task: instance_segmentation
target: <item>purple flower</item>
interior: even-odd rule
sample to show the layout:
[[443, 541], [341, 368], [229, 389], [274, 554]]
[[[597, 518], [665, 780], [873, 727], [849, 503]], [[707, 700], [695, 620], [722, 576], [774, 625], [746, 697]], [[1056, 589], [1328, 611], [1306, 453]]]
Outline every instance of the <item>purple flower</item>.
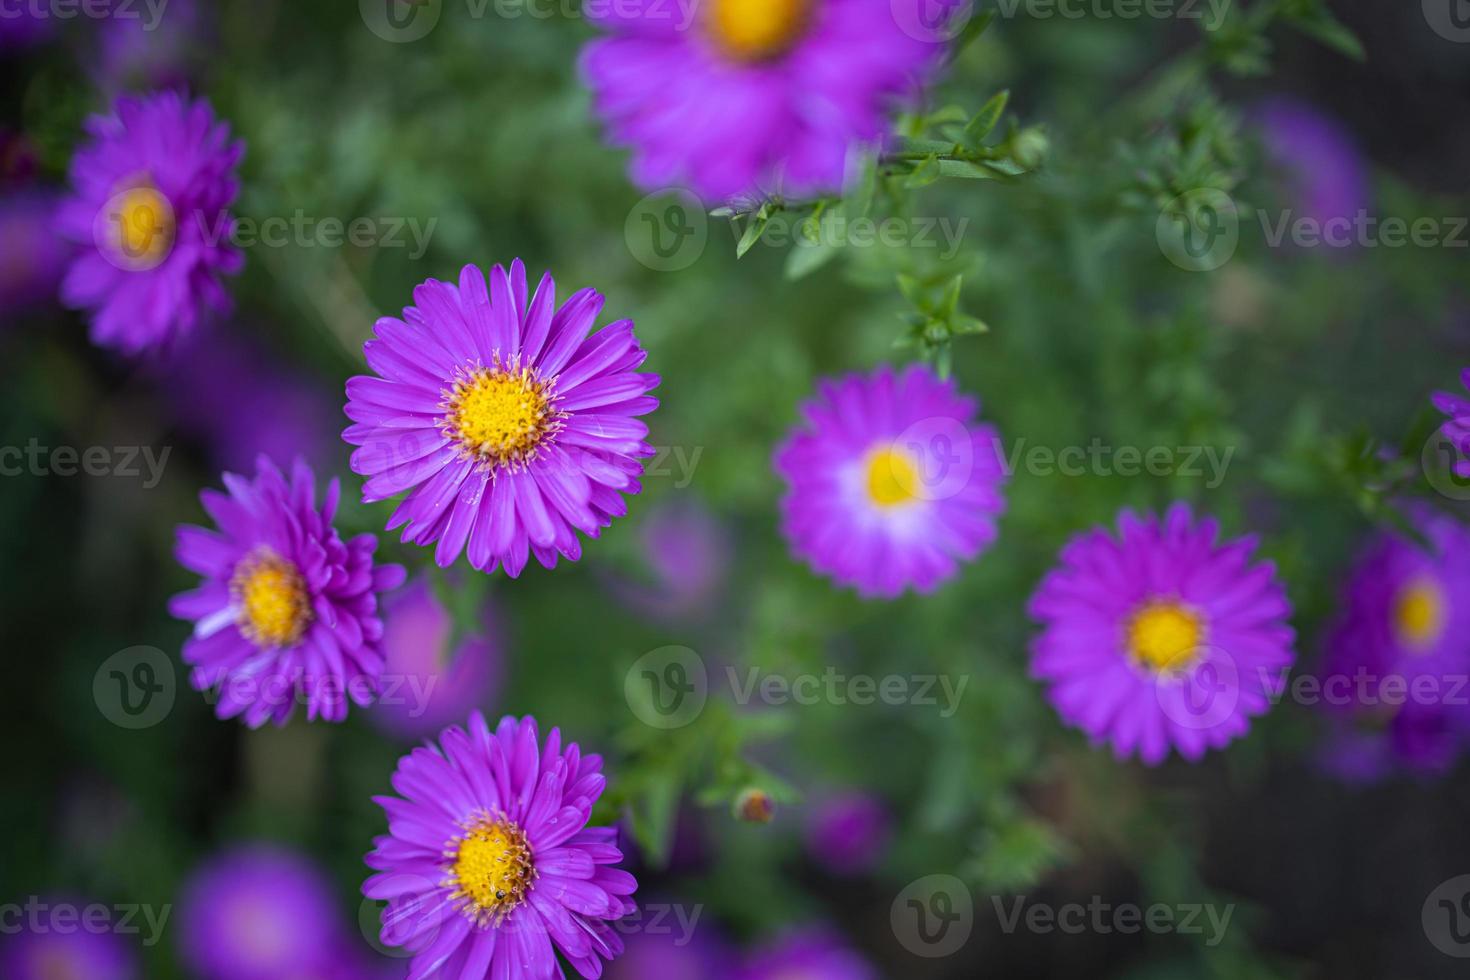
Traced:
[[1358, 214], [1369, 206], [1370, 192], [1366, 166], [1352, 136], [1335, 121], [1307, 103], [1285, 98], [1274, 98], [1260, 105], [1253, 114], [1269, 159], [1285, 181], [1285, 191], [1296, 218], [1308, 219], [1324, 231], [1324, 243], [1345, 244], [1338, 230], [1335, 243], [1327, 223], [1355, 222]]
[[1101, 526], [1072, 539], [1062, 551], [1060, 565], [1045, 576], [1030, 602], [1029, 613], [1045, 627], [1032, 646], [1032, 675], [1050, 685], [1049, 697], [1064, 721], [1083, 730], [1095, 743], [1109, 742], [1120, 760], [1136, 752], [1149, 766], [1163, 761], [1172, 746], [1191, 762], [1248, 731], [1249, 718], [1269, 709], [1269, 691], [1282, 680], [1294, 657], [1290, 605], [1271, 562], [1252, 563], [1254, 536], [1217, 544], [1218, 524], [1211, 517], [1196, 521], [1186, 504], [1174, 504], [1162, 519], [1121, 513], [1117, 538]]
[[806, 831], [807, 848], [817, 861], [834, 873], [844, 875], [858, 875], [870, 872], [882, 857], [888, 845], [892, 830], [892, 819], [888, 809], [879, 798], [861, 791], [850, 791], [831, 796], [815, 804], [807, 820]]
[[656, 409], [658, 401], [646, 393], [659, 383], [658, 376], [634, 371], [645, 359], [629, 320], [617, 321], [588, 337], [604, 301], [593, 289], [581, 289], [555, 310], [555, 283], [547, 272], [529, 301], [524, 267], [517, 259], [508, 271], [495, 265], [488, 280], [473, 264], [463, 268], [458, 285], [430, 280], [418, 286], [403, 319], [381, 318], [364, 350], [368, 364], [380, 377], [360, 376], [348, 380], [346, 414], [356, 422], [342, 433], [346, 442], [361, 447], [351, 455], [352, 470], [365, 477], [363, 501], [379, 501], [409, 490], [386, 527], [404, 526], [403, 541], [426, 545], [437, 542], [435, 561], [447, 568], [465, 549], [474, 568], [519, 576], [531, 553], [549, 569], [560, 555], [575, 561], [582, 551], [576, 532], [592, 537], [627, 509], [622, 495], [639, 493], [640, 458], [655, 452], [645, 441], [647, 427], [635, 417]]
[[85, 903], [55, 900], [44, 903], [53, 914], [63, 906], [75, 913], [69, 929], [51, 928], [34, 931], [24, 916], [0, 937], [0, 977], [10, 980], [136, 980], [141, 977], [136, 956], [130, 944], [109, 926], [99, 930], [87, 925], [81, 915], [89, 906]]
[[[1458, 449], [1459, 456], [1454, 463], [1454, 473], [1461, 478], [1470, 478], [1470, 400], [1451, 392], [1435, 392], [1431, 399], [1436, 408], [1448, 417], [1439, 432]], [[1470, 367], [1461, 374], [1462, 385], [1470, 390]]]
[[634, 877], [612, 866], [622, 860], [614, 828], [587, 828], [592, 808], [605, 786], [600, 755], [582, 755], [575, 742], [562, 746], [560, 731], [553, 729], [542, 747], [534, 718], [503, 718], [493, 733], [480, 712], [472, 714], [468, 729], [448, 727], [435, 745], [415, 749], [401, 760], [392, 785], [402, 797], [376, 797], [389, 819], [389, 835], [377, 838], [366, 864], [378, 871], [362, 885], [365, 896], [388, 903], [382, 918], [382, 942], [408, 948], [414, 955], [410, 977], [468, 980], [486, 977], [544, 980], [562, 975], [555, 956], [558, 950], [584, 978], [600, 976], [603, 960], [617, 957], [623, 944], [611, 924], [633, 911]]
[[503, 661], [499, 644], [494, 641], [487, 615], [482, 633], [463, 637], [452, 649], [450, 645], [454, 622], [423, 579], [419, 580], [389, 599], [384, 610], [385, 625], [382, 647], [385, 656], [384, 691], [368, 717], [376, 726], [398, 737], [415, 740], [435, 734], [456, 718], [464, 718], [473, 709], [482, 705], [499, 685]]
[[204, 980], [272, 980], [283, 977], [323, 975], [337, 948], [331, 940], [345, 932], [329, 883], [322, 871], [301, 855], [272, 845], [256, 844], [236, 847], [206, 862], [192, 874], [182, 890], [178, 915], [182, 958], [187, 968]]
[[1441, 771], [1450, 765], [1464, 743], [1466, 710], [1450, 704], [1470, 670], [1470, 530], [1457, 520], [1418, 505], [1407, 512], [1417, 529], [1428, 540], [1428, 547], [1391, 532], [1377, 536], [1360, 559], [1346, 586], [1341, 611], [1329, 632], [1322, 681], [1323, 701], [1341, 732], [1336, 744], [1359, 747], [1358, 760], [1370, 749], [1380, 762], [1375, 771], [1356, 774], [1378, 776], [1397, 765], [1425, 771]]
[[687, 6], [643, 2], [599, 5], [587, 15], [611, 35], [586, 46], [580, 68], [614, 144], [633, 148], [632, 180], [646, 189], [686, 186], [707, 199], [722, 201], [772, 191], [798, 198], [842, 189], [852, 151], [887, 142], [890, 110], [915, 101], [941, 63], [943, 31], [923, 29], [918, 14], [921, 0], [708, 0]]
[[195, 59], [205, 20], [196, 0], [168, 0], [167, 7], [155, 14], [145, 5], [113, 0], [113, 6], [118, 8], [99, 25], [97, 54], [90, 68], [101, 85], [111, 90], [130, 87], [159, 88], [180, 85], [187, 81], [188, 67]]
[[0, 197], [0, 318], [54, 301], [69, 255], [64, 242], [56, 233], [56, 203], [51, 195], [37, 192], [23, 192]]
[[71, 167], [72, 196], [64, 203], [58, 220], [63, 234], [84, 248], [67, 273], [62, 289], [63, 302], [74, 308], [90, 310], [93, 342], [133, 355], [192, 333], [206, 310], [225, 311], [230, 303], [219, 276], [241, 270], [243, 258], [227, 241], [234, 222], [227, 211], [239, 191], [234, 171], [244, 151], [243, 142], [230, 142], [228, 125], [218, 121], [206, 100], [189, 101], [173, 91], [140, 98], [119, 98], [113, 115], [92, 117], [86, 127], [92, 140], [75, 154]]
[[[673, 921], [676, 916], [668, 915], [663, 925], [656, 927], [650, 914], [637, 922], [626, 922], [618, 928], [626, 933], [625, 950], [621, 957], [608, 965], [605, 977], [609, 980], [722, 980], [733, 975], [729, 963], [734, 955], [724, 942], [711, 934], [710, 927], [702, 921], [686, 934]], [[659, 904], [652, 904], [649, 909], [659, 909]]]
[[241, 715], [252, 729], [269, 720], [284, 725], [298, 699], [306, 702], [308, 717], [340, 722], [346, 715], [348, 698], [360, 705], [370, 704], [384, 663], [378, 646], [384, 630], [377, 609], [377, 594], [401, 585], [405, 571], [398, 565], [373, 565], [376, 537], [367, 533], [344, 542], [332, 524], [341, 491], [337, 479], [330, 482], [324, 503], [317, 509], [314, 474], [304, 462], [295, 462], [289, 483], [274, 463], [262, 455], [254, 481], [227, 472], [223, 478], [228, 494], [205, 490], [200, 499], [220, 530], [180, 526], [175, 554], [181, 564], [205, 578], [198, 588], [172, 598], [169, 611], [176, 617], [195, 621], [194, 633], [184, 646], [183, 659], [194, 667], [192, 682], [199, 691], [219, 688], [216, 712], [221, 719]]
[[855, 951], [839, 936], [824, 928], [807, 928], [786, 935], [754, 951], [739, 975], [739, 980], [783, 980], [790, 977], [799, 977], [803, 980], [876, 980], [878, 974], [867, 960]]
[[994, 428], [974, 422], [978, 401], [958, 394], [950, 381], [940, 382], [925, 366], [913, 365], [897, 376], [887, 365], [870, 375], [820, 383], [818, 396], [803, 406], [806, 423], [793, 432], [775, 455], [775, 468], [790, 487], [781, 504], [783, 532], [796, 555], [843, 586], [854, 586], [863, 597], [895, 597], [909, 587], [928, 593], [957, 572], [960, 562], [975, 559], [996, 537], [996, 519], [1005, 507], [1001, 489], [1005, 479]]
[[651, 573], [652, 581], [636, 581], [625, 576], [610, 577], [609, 586], [618, 597], [647, 615], [675, 619], [696, 614], [706, 609], [718, 592], [727, 572], [730, 559], [731, 543], [725, 527], [702, 505], [690, 502], [656, 504], [646, 515], [639, 528], [639, 543], [644, 565]]

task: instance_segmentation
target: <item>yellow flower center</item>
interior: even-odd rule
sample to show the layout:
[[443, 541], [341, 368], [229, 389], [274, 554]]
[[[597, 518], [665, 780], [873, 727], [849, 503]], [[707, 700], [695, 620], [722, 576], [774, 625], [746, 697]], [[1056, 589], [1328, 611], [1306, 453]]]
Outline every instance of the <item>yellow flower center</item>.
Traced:
[[237, 566], [231, 582], [231, 590], [239, 610], [237, 622], [243, 634], [258, 646], [266, 648], [287, 647], [298, 642], [312, 618], [312, 610], [304, 579], [294, 564], [281, 558], [268, 548], [261, 548], [241, 561]]
[[176, 223], [173, 210], [167, 198], [151, 185], [142, 185], [125, 190], [114, 199], [112, 212], [108, 214], [112, 243], [121, 258], [128, 263], [143, 266], [152, 266], [166, 256], [173, 245], [176, 233]]
[[513, 467], [531, 462], [548, 436], [560, 428], [560, 417], [553, 411], [549, 384], [539, 381], [531, 368], [497, 363], [494, 368], [479, 367], [459, 374], [442, 405], [446, 413], [440, 425], [459, 443], [463, 453], [488, 465]]
[[707, 27], [716, 44], [731, 59], [745, 64], [773, 60], [791, 49], [810, 23], [811, 0], [711, 0]]
[[462, 903], [461, 910], [478, 924], [497, 923], [523, 902], [536, 876], [530, 847], [522, 830], [508, 819], [483, 817], [468, 824], [464, 835], [448, 845], [445, 853], [450, 862], [448, 879], [445, 884]]
[[874, 450], [869, 454], [866, 471], [866, 487], [869, 498], [876, 505], [883, 508], [895, 507], [919, 499], [919, 470], [911, 456], [896, 449], [885, 446]]
[[1436, 643], [1442, 635], [1446, 623], [1447, 613], [1444, 591], [1433, 578], [1424, 577], [1411, 582], [1400, 591], [1396, 599], [1393, 612], [1393, 620], [1399, 639], [1407, 646], [1416, 650], [1422, 650]]
[[1200, 616], [1175, 601], [1149, 601], [1131, 619], [1127, 628], [1127, 644], [1129, 652], [1136, 661], [1158, 672], [1186, 666], [1197, 658], [1204, 630]]

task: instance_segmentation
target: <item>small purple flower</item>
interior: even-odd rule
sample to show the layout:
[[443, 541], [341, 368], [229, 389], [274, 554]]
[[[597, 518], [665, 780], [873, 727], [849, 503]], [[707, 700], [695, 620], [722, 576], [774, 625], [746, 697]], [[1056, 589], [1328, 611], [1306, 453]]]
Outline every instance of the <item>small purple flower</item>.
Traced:
[[[141, 976], [133, 947], [110, 927], [97, 930], [74, 918], [68, 931], [53, 928], [34, 932], [24, 916], [0, 936], [0, 976], [8, 980], [138, 980]], [[73, 910], [78, 917], [90, 906], [86, 903], [50, 899], [45, 904], [52, 912], [64, 906]]]
[[759, 948], [750, 954], [744, 969], [740, 972], [738, 980], [784, 980], [791, 977], [799, 977], [803, 980], [877, 980], [878, 973], [866, 959], [850, 947], [843, 938], [825, 928], [809, 927], [786, 935]]
[[242, 142], [230, 142], [228, 125], [218, 121], [206, 100], [189, 101], [174, 91], [139, 98], [119, 98], [113, 115], [92, 117], [86, 126], [91, 141], [76, 152], [71, 165], [72, 194], [58, 216], [62, 233], [84, 249], [70, 267], [62, 288], [62, 300], [72, 308], [90, 310], [93, 342], [132, 355], [191, 334], [207, 310], [224, 311], [231, 305], [219, 277], [240, 271], [243, 256], [227, 243], [234, 223], [228, 211], [239, 190], [234, 171], [245, 150]]
[[657, 504], [647, 512], [639, 527], [639, 543], [644, 565], [651, 574], [651, 581], [622, 576], [610, 577], [609, 587], [619, 598], [643, 613], [655, 617], [673, 619], [695, 615], [704, 611], [712, 604], [727, 574], [731, 548], [730, 536], [721, 522], [699, 503], [682, 502]]
[[1120, 760], [1136, 752], [1147, 765], [1161, 763], [1172, 747], [1191, 762], [1248, 731], [1250, 718], [1269, 709], [1269, 693], [1294, 660], [1290, 605], [1271, 562], [1251, 562], [1257, 540], [1252, 536], [1218, 544], [1218, 523], [1209, 517], [1195, 521], [1188, 506], [1178, 502], [1161, 519], [1122, 512], [1117, 537], [1101, 526], [1072, 539], [1062, 551], [1060, 566], [1045, 575], [1027, 609], [1045, 628], [1032, 644], [1032, 675], [1050, 685], [1048, 696], [1064, 721], [1083, 730], [1095, 743], [1109, 742]]
[[581, 60], [581, 72], [614, 144], [633, 148], [632, 180], [648, 190], [685, 185], [704, 198], [717, 201], [774, 191], [796, 198], [842, 190], [853, 151], [889, 142], [889, 112], [915, 101], [941, 65], [943, 30], [921, 30], [920, 0], [703, 0], [687, 6], [642, 2], [588, 6], [588, 16], [610, 35], [587, 45]]
[[910, 587], [928, 593], [985, 550], [996, 537], [996, 519], [1005, 507], [1001, 489], [1005, 480], [995, 428], [975, 422], [978, 401], [958, 394], [951, 381], [940, 382], [925, 366], [913, 365], [897, 375], [887, 365], [868, 376], [853, 375], [819, 385], [819, 395], [802, 406], [806, 422], [792, 433], [775, 454], [775, 468], [789, 486], [781, 505], [782, 531], [796, 556], [841, 585], [856, 587], [861, 596], [894, 598]]
[[289, 483], [274, 463], [262, 455], [254, 481], [227, 472], [223, 478], [228, 494], [206, 489], [200, 499], [220, 530], [180, 526], [175, 554], [181, 564], [205, 578], [197, 589], [175, 596], [169, 604], [173, 616], [195, 621], [194, 633], [184, 646], [183, 659], [194, 668], [191, 681], [198, 690], [218, 689], [217, 715], [224, 720], [241, 714], [252, 729], [269, 720], [284, 725], [298, 700], [306, 702], [308, 718], [340, 721], [346, 717], [349, 699], [362, 706], [371, 703], [384, 662], [378, 647], [384, 630], [377, 610], [377, 594], [397, 587], [405, 577], [401, 565], [373, 565], [376, 537], [366, 533], [344, 542], [332, 524], [340, 496], [340, 484], [332, 479], [320, 510], [315, 503], [315, 476], [304, 462], [296, 461]]
[[493, 732], [477, 711], [466, 728], [446, 728], [435, 745], [419, 748], [402, 758], [392, 784], [401, 797], [375, 797], [388, 816], [390, 834], [378, 838], [366, 864], [378, 871], [362, 885], [366, 897], [387, 902], [382, 918], [381, 941], [413, 952], [411, 977], [468, 980], [487, 977], [544, 980], [561, 976], [556, 956], [559, 951], [581, 976], [595, 979], [624, 946], [612, 924], [635, 910], [633, 876], [612, 866], [623, 860], [614, 828], [588, 828], [592, 808], [606, 784], [600, 755], [583, 755], [575, 742], [563, 746], [559, 730], [553, 728], [542, 747], [535, 719], [504, 717]]
[[199, 55], [200, 39], [205, 27], [205, 18], [196, 0], [168, 0], [166, 8], [155, 11], [146, 5], [113, 0], [116, 10], [101, 23], [96, 34], [98, 49], [94, 61], [89, 67], [100, 84], [109, 91], [131, 87], [162, 88], [181, 85], [188, 81], [189, 68]]
[[323, 975], [334, 949], [330, 939], [346, 931], [328, 880], [319, 868], [301, 855], [269, 844], [241, 845], [208, 860], [192, 874], [182, 890], [178, 917], [182, 960], [202, 980], [272, 980], [282, 977]]
[[499, 686], [504, 661], [488, 615], [484, 616], [480, 633], [463, 637], [452, 647], [453, 620], [423, 579], [409, 585], [386, 602], [384, 612], [385, 625], [382, 647], [385, 657], [383, 693], [367, 717], [378, 727], [400, 738], [415, 740], [435, 734], [456, 719], [483, 705]]
[[616, 321], [588, 337], [604, 301], [594, 289], [580, 289], [556, 309], [554, 280], [547, 272], [529, 300], [524, 267], [517, 259], [508, 272], [497, 264], [487, 279], [477, 266], [465, 265], [457, 285], [431, 279], [414, 289], [415, 306], [404, 309], [404, 319], [382, 318], [364, 349], [368, 364], [379, 376], [357, 376], [348, 381], [346, 414], [355, 422], [342, 437], [359, 448], [351, 457], [352, 470], [365, 477], [364, 502], [379, 501], [410, 490], [387, 524], [388, 530], [404, 526], [403, 541], [435, 547], [435, 562], [446, 568], [466, 549], [471, 566], [489, 572], [500, 566], [512, 577], [518, 576], [532, 553], [545, 568], [582, 554], [577, 531], [592, 538], [627, 510], [623, 495], [640, 493], [641, 458], [653, 454], [646, 425], [637, 419], [658, 406], [650, 394], [660, 378], [634, 370], [646, 359], [629, 320]]
[[[607, 965], [605, 980], [727, 980], [733, 972], [729, 964], [734, 955], [722, 940], [712, 934], [704, 918], [686, 934], [676, 925], [654, 926], [651, 913], [639, 920], [627, 920], [618, 928], [626, 934], [624, 955]], [[678, 917], [665, 916], [665, 924]], [[660, 904], [654, 903], [648, 909], [658, 909]]]
[[54, 302], [69, 256], [67, 247], [56, 231], [56, 202], [51, 195], [39, 192], [21, 192], [0, 197], [0, 319], [8, 320], [10, 315]]
[[[1454, 473], [1461, 478], [1470, 478], [1470, 401], [1458, 394], [1447, 392], [1435, 392], [1431, 399], [1436, 408], [1447, 417], [1439, 432], [1458, 449], [1459, 456], [1454, 463]], [[1470, 367], [1461, 373], [1461, 384], [1470, 390]]]
[[892, 834], [892, 818], [888, 809], [879, 798], [863, 791], [849, 791], [827, 797], [815, 804], [807, 820], [806, 831], [807, 848], [816, 860], [834, 874], [859, 875], [872, 871], [887, 849]]
[[1346, 586], [1341, 613], [1330, 630], [1322, 679], [1323, 701], [1339, 728], [1348, 727], [1338, 744], [1373, 747], [1380, 762], [1376, 775], [1398, 766], [1427, 772], [1447, 769], [1465, 743], [1467, 710], [1451, 703], [1470, 671], [1470, 529], [1455, 519], [1418, 505], [1409, 510], [1409, 517], [1428, 542], [1428, 547], [1391, 532], [1379, 535], [1361, 557]]
[[1285, 190], [1296, 219], [1307, 219], [1323, 230], [1323, 241], [1330, 245], [1346, 243], [1336, 225], [1351, 230], [1360, 212], [1367, 210], [1371, 199], [1367, 168], [1352, 136], [1340, 124], [1309, 104], [1286, 98], [1274, 98], [1260, 105], [1253, 114], [1269, 159], [1286, 182]]

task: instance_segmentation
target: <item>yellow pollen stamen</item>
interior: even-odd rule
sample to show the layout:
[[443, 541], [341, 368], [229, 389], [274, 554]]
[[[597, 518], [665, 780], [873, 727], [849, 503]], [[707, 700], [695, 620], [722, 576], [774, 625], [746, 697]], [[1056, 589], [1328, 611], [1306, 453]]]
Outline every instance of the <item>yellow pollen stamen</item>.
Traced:
[[242, 633], [258, 646], [268, 648], [291, 646], [299, 640], [313, 617], [305, 582], [295, 565], [281, 558], [268, 548], [261, 548], [239, 562], [231, 581], [231, 592], [239, 609], [237, 622]]
[[445, 390], [441, 407], [445, 413], [439, 425], [459, 444], [463, 454], [487, 466], [514, 468], [524, 465], [535, 459], [546, 438], [561, 428], [561, 416], [553, 410], [551, 385], [538, 379], [534, 371], [515, 362], [505, 366], [497, 360], [494, 368], [476, 367], [458, 372], [451, 388]]
[[731, 59], [744, 63], [767, 61], [783, 55], [795, 45], [810, 22], [812, 0], [712, 0], [707, 20], [707, 28], [718, 47]]
[[1400, 641], [1415, 651], [1421, 651], [1435, 644], [1442, 635], [1447, 620], [1447, 611], [1444, 592], [1437, 582], [1431, 578], [1424, 577], [1415, 580], [1403, 588], [1396, 597], [1393, 612], [1394, 625]]
[[168, 199], [153, 186], [145, 184], [127, 189], [114, 198], [112, 211], [109, 215], [111, 242], [119, 257], [129, 264], [148, 266], [156, 265], [172, 248], [177, 231], [175, 217]]
[[866, 489], [871, 502], [882, 508], [894, 507], [919, 499], [919, 471], [913, 459], [908, 455], [896, 449], [885, 446], [873, 450], [869, 455], [866, 466]]
[[537, 875], [530, 847], [523, 831], [508, 819], [482, 816], [466, 824], [466, 833], [447, 845], [445, 855], [448, 862], [445, 886], [453, 890], [453, 897], [461, 901], [461, 911], [479, 925], [498, 923], [524, 901]]
[[1128, 622], [1126, 639], [1128, 651], [1135, 661], [1157, 672], [1162, 672], [1187, 666], [1197, 658], [1204, 633], [1204, 627], [1201, 616], [1173, 600], [1149, 601]]

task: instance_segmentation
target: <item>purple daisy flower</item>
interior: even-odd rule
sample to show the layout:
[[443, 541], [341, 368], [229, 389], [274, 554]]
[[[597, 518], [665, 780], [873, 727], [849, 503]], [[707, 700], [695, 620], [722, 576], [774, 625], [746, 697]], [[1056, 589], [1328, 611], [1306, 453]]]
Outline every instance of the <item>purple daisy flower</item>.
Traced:
[[304, 462], [296, 461], [289, 482], [273, 462], [262, 455], [254, 481], [227, 472], [223, 478], [228, 494], [206, 489], [200, 499], [220, 530], [180, 526], [175, 556], [183, 566], [205, 577], [199, 588], [173, 597], [169, 609], [176, 617], [195, 621], [194, 633], [183, 648], [183, 660], [194, 667], [192, 682], [199, 691], [219, 688], [216, 712], [221, 719], [241, 715], [252, 729], [268, 720], [284, 725], [298, 700], [305, 701], [309, 718], [339, 721], [346, 717], [348, 698], [363, 706], [371, 703], [384, 663], [378, 647], [384, 630], [377, 610], [377, 594], [397, 587], [406, 577], [400, 565], [373, 565], [376, 537], [366, 533], [344, 542], [332, 524], [341, 492], [338, 480], [331, 480], [323, 504], [317, 509], [314, 474]]
[[53, 302], [69, 257], [64, 241], [56, 234], [56, 202], [50, 195], [36, 192], [22, 192], [0, 198], [0, 317], [10, 320], [10, 314]]
[[432, 735], [485, 702], [499, 686], [503, 663], [500, 646], [491, 639], [493, 631], [488, 614], [482, 617], [483, 632], [463, 637], [456, 646], [450, 647], [454, 625], [451, 616], [435, 596], [425, 580], [420, 579], [386, 602], [383, 642], [385, 690], [368, 717], [377, 727], [401, 738], [415, 740]]
[[[1431, 399], [1436, 408], [1448, 417], [1439, 432], [1458, 449], [1459, 456], [1454, 463], [1453, 470], [1458, 477], [1470, 479], [1470, 401], [1458, 394], [1447, 392], [1435, 392]], [[1462, 372], [1461, 379], [1463, 387], [1470, 389], [1470, 367]]]
[[1253, 535], [1220, 545], [1216, 520], [1194, 519], [1188, 506], [1177, 502], [1161, 519], [1121, 513], [1117, 538], [1101, 526], [1072, 539], [1061, 553], [1061, 565], [1046, 575], [1029, 604], [1028, 613], [1045, 627], [1032, 646], [1032, 675], [1050, 685], [1049, 697], [1064, 721], [1083, 730], [1095, 743], [1110, 742], [1118, 759], [1136, 752], [1149, 766], [1163, 761], [1172, 746], [1191, 761], [1245, 733], [1250, 718], [1269, 709], [1269, 696], [1294, 660], [1294, 632], [1287, 621], [1292, 610], [1271, 562], [1251, 562], [1257, 542]]
[[[110, 925], [98, 931], [83, 922], [63, 933], [59, 928], [33, 932], [22, 915], [18, 932], [8, 928], [9, 935], [0, 936], [0, 976], [8, 980], [137, 980], [141, 975], [133, 948]], [[76, 910], [79, 919], [89, 906], [85, 903], [55, 900], [43, 903], [52, 912], [64, 906]]]
[[559, 730], [553, 729], [542, 747], [534, 718], [503, 718], [493, 733], [477, 711], [465, 729], [453, 725], [442, 733], [437, 745], [417, 748], [401, 760], [392, 785], [403, 797], [375, 797], [389, 817], [389, 835], [377, 838], [366, 863], [379, 872], [364, 882], [364, 895], [388, 902], [382, 917], [382, 942], [412, 951], [411, 980], [436, 977], [470, 980], [486, 977], [538, 980], [562, 976], [557, 951], [584, 977], [595, 979], [624, 946], [611, 924], [633, 911], [634, 877], [612, 866], [622, 860], [614, 828], [587, 828], [593, 805], [605, 786], [600, 755], [582, 755], [575, 742], [563, 747]]
[[892, 818], [888, 809], [879, 798], [863, 791], [849, 791], [828, 797], [815, 805], [809, 816], [806, 827], [807, 848], [819, 863], [834, 873], [842, 875], [860, 875], [871, 871], [883, 856], [892, 835]]
[[685, 185], [706, 199], [722, 201], [749, 194], [775, 192], [798, 198], [842, 189], [853, 149], [883, 144], [889, 139], [889, 111], [914, 102], [940, 65], [945, 31], [924, 29], [919, 13], [922, 0], [704, 0], [688, 6], [642, 2], [588, 5], [588, 17], [612, 35], [588, 44], [581, 59], [582, 73], [614, 144], [633, 149], [632, 180], [648, 190]]
[[1367, 724], [1382, 744], [1383, 770], [1397, 763], [1413, 770], [1442, 771], [1450, 765], [1464, 743], [1467, 711], [1451, 703], [1470, 671], [1470, 528], [1453, 518], [1419, 505], [1408, 510], [1409, 517], [1428, 542], [1428, 547], [1391, 532], [1380, 535], [1369, 545], [1346, 585], [1342, 612], [1329, 632], [1322, 682], [1324, 705], [1343, 723], [1357, 728], [1355, 744], [1367, 737], [1360, 729]]
[[92, 117], [86, 127], [92, 141], [75, 153], [70, 171], [73, 194], [62, 206], [58, 220], [63, 234], [83, 247], [63, 282], [62, 299], [70, 308], [90, 310], [94, 343], [133, 355], [191, 333], [207, 310], [228, 310], [230, 302], [219, 276], [238, 272], [244, 264], [241, 254], [227, 243], [234, 223], [228, 211], [239, 190], [234, 171], [244, 152], [243, 142], [230, 142], [228, 125], [218, 121], [206, 100], [189, 101], [177, 92], [166, 92], [142, 98], [120, 98], [112, 115]]
[[[1286, 98], [1275, 98], [1260, 105], [1253, 114], [1267, 154], [1285, 182], [1285, 192], [1298, 217], [1312, 221], [1327, 234], [1333, 233], [1328, 223], [1352, 222], [1371, 200], [1367, 168], [1351, 134], [1337, 122], [1309, 104]], [[1334, 244], [1330, 238], [1323, 237], [1328, 245]], [[1343, 232], [1336, 232], [1340, 244]]]
[[876, 980], [878, 973], [867, 960], [849, 946], [843, 938], [824, 928], [807, 928], [786, 935], [751, 952], [744, 970], [739, 973], [739, 980], [780, 980], [791, 977], [799, 977], [803, 980]]
[[645, 441], [647, 427], [635, 417], [656, 409], [658, 401], [647, 393], [659, 383], [658, 376], [634, 371], [645, 359], [629, 320], [616, 321], [588, 337], [604, 301], [594, 289], [581, 289], [555, 309], [555, 283], [548, 272], [529, 299], [524, 267], [517, 259], [508, 270], [495, 265], [488, 280], [474, 264], [463, 267], [458, 285], [432, 280], [418, 286], [403, 319], [382, 318], [363, 351], [378, 377], [357, 376], [348, 381], [346, 414], [355, 422], [342, 437], [359, 448], [351, 457], [352, 470], [365, 477], [364, 502], [379, 501], [409, 490], [386, 527], [404, 526], [403, 541], [426, 545], [436, 542], [435, 561], [445, 568], [466, 550], [472, 567], [489, 572], [501, 565], [511, 577], [519, 576], [531, 552], [548, 569], [562, 556], [575, 561], [582, 551], [576, 532], [592, 537], [627, 509], [622, 495], [639, 493], [640, 458], [655, 452]]
[[272, 845], [255, 844], [236, 847], [207, 861], [190, 876], [181, 893], [179, 917], [181, 957], [192, 973], [206, 980], [272, 980], [282, 977], [323, 975], [334, 947], [327, 939], [345, 931], [328, 881], [320, 869], [303, 856]]
[[951, 381], [939, 381], [926, 366], [912, 365], [898, 375], [885, 365], [873, 374], [820, 383], [818, 396], [803, 405], [806, 424], [793, 432], [776, 454], [774, 466], [790, 488], [782, 502], [782, 530], [795, 554], [843, 586], [855, 586], [863, 597], [895, 597], [909, 587], [928, 593], [985, 550], [996, 537], [996, 519], [1005, 507], [1001, 489], [1005, 479], [995, 428], [974, 422], [979, 402], [957, 393]]

